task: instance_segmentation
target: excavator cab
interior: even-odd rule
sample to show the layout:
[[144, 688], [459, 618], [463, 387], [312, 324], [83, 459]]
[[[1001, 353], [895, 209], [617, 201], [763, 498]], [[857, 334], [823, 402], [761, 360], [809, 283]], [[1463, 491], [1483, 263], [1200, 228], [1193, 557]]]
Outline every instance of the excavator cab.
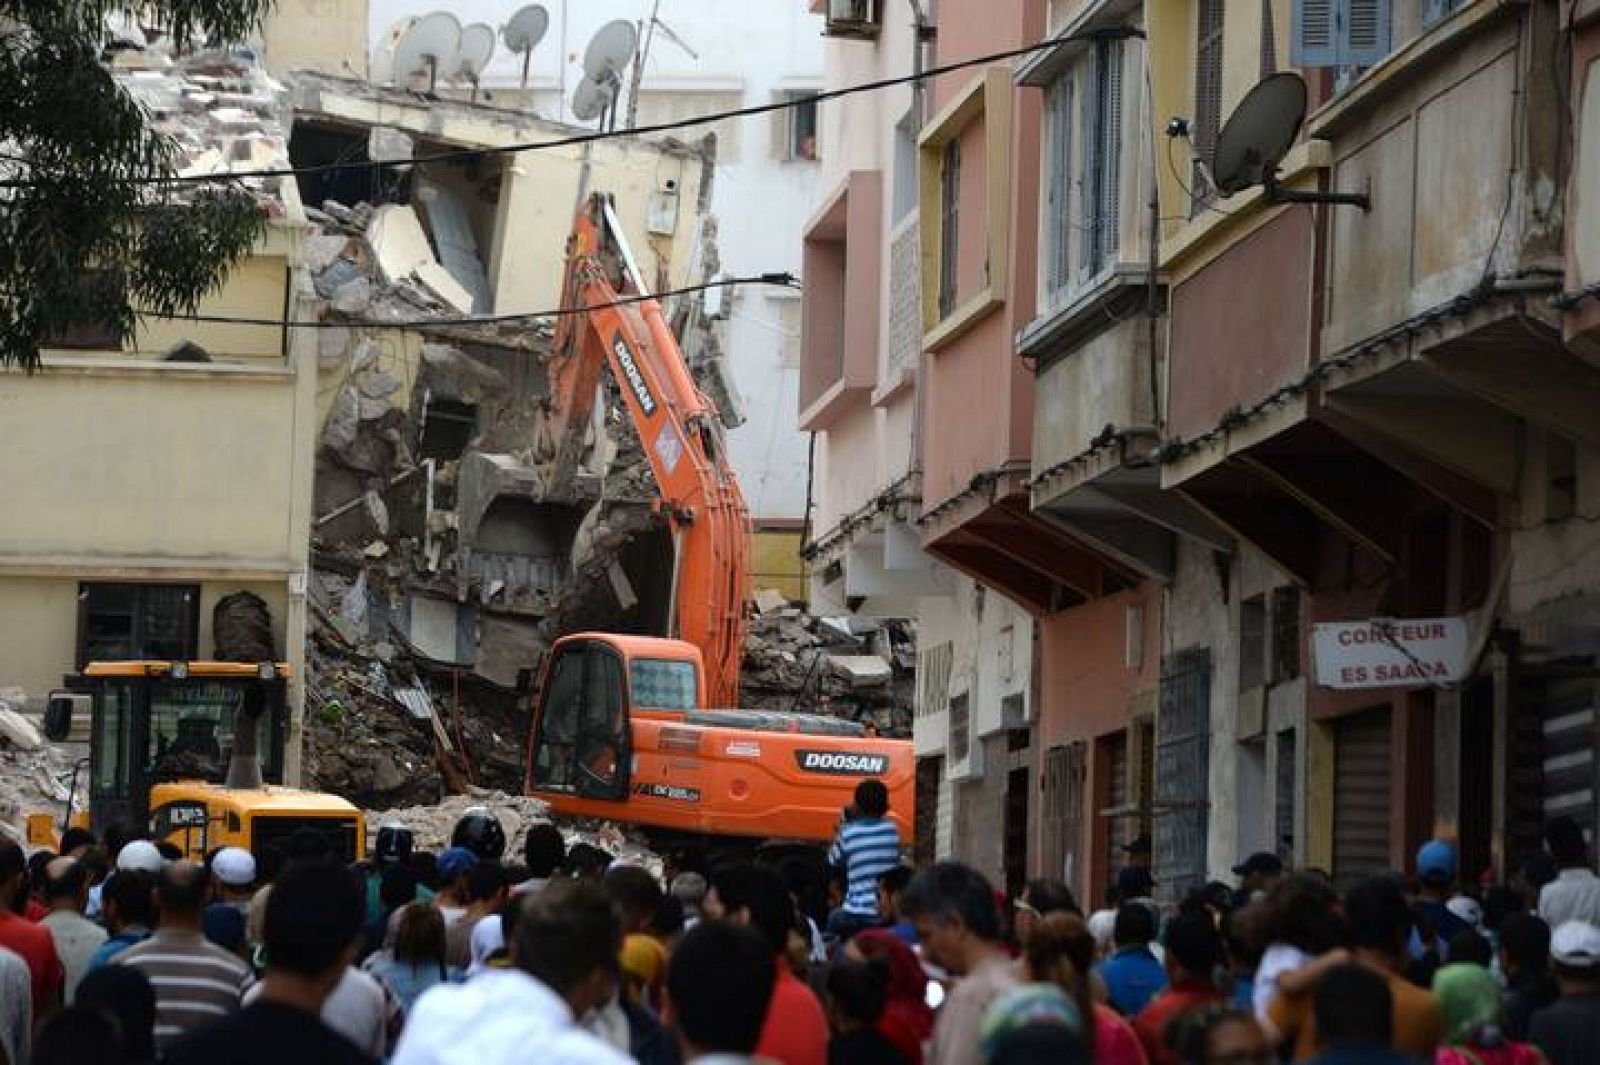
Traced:
[[627, 798], [630, 773], [631, 748], [625, 663], [617, 648], [604, 641], [577, 639], [558, 644], [549, 663], [542, 691], [542, 704], [534, 726], [530, 781], [535, 790], [561, 792], [588, 799], [617, 800]]

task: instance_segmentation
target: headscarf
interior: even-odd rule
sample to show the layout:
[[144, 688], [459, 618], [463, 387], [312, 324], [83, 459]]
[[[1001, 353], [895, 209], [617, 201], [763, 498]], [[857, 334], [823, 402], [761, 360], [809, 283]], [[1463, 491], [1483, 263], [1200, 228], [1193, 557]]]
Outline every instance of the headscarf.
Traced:
[[851, 940], [866, 958], [883, 958], [888, 962], [890, 975], [884, 1011], [877, 1024], [878, 1031], [895, 1046], [910, 1065], [920, 1065], [922, 1058], [921, 1048], [932, 1032], [934, 1016], [926, 1001], [927, 977], [917, 956], [901, 938], [888, 930], [870, 929], [859, 933]]
[[1004, 993], [991, 1004], [981, 1024], [979, 1038], [981, 1057], [986, 1062], [993, 1062], [1008, 1040], [1030, 1029], [1047, 1028], [1071, 1035], [1075, 1043], [1081, 1046], [1087, 1042], [1084, 1019], [1076, 1003], [1061, 989], [1054, 984], [1032, 983], [1022, 985]]
[[467, 977], [473, 977], [489, 968], [490, 956], [505, 947], [502, 917], [492, 914], [481, 919], [473, 928], [470, 944], [471, 961], [467, 973]]
[[1456, 1046], [1488, 1044], [1495, 1045], [1502, 1041], [1498, 1029], [1501, 1007], [1500, 992], [1487, 968], [1471, 963], [1456, 963], [1443, 966], [1435, 974], [1432, 987], [1443, 1014], [1445, 1043]]

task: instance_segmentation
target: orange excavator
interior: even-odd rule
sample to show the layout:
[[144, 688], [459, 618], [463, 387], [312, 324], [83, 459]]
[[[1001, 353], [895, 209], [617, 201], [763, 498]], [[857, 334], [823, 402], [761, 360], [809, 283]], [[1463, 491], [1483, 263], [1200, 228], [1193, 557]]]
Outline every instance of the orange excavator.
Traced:
[[607, 195], [595, 194], [579, 213], [569, 242], [562, 306], [585, 309], [559, 320], [549, 367], [554, 454], [546, 483], [557, 483], [575, 467], [602, 373], [610, 370], [652, 469], [674, 548], [670, 639], [585, 631], [557, 640], [546, 657], [535, 692], [524, 787], [561, 813], [635, 823], [660, 840], [685, 835], [819, 841], [831, 838], [862, 779], [883, 780], [904, 839], [911, 839], [915, 768], [910, 742], [867, 736], [859, 724], [819, 715], [736, 710], [746, 627], [749, 515], [726, 452], [724, 431], [717, 407], [697, 388], [658, 300], [651, 297]]

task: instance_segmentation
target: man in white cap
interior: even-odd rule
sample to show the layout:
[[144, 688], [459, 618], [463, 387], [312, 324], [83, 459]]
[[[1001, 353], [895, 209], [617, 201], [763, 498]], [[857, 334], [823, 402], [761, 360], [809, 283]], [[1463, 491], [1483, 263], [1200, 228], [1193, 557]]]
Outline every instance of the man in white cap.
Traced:
[[1550, 952], [1562, 996], [1553, 1004], [1535, 1014], [1529, 1026], [1529, 1038], [1546, 1056], [1552, 1065], [1589, 1065], [1600, 1060], [1600, 929], [1585, 921], [1568, 921], [1558, 926], [1551, 935]]
[[166, 862], [156, 845], [148, 840], [134, 840], [125, 845], [117, 855], [116, 869], [148, 873], [153, 876], [159, 874], [164, 867]]
[[207, 939], [226, 950], [248, 960], [249, 945], [247, 931], [249, 908], [254, 894], [257, 872], [255, 859], [248, 851], [237, 847], [226, 847], [216, 853], [211, 862], [211, 871], [214, 884], [213, 902], [207, 907], [203, 919], [203, 927]]

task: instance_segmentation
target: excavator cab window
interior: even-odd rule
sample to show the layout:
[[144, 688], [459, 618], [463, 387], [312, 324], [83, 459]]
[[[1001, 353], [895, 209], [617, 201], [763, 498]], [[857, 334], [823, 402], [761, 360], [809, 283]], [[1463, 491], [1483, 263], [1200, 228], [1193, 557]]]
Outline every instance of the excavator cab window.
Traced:
[[586, 798], [617, 799], [626, 798], [631, 750], [623, 662], [615, 650], [601, 643], [563, 647], [552, 663], [534, 750], [534, 786], [572, 792]]

